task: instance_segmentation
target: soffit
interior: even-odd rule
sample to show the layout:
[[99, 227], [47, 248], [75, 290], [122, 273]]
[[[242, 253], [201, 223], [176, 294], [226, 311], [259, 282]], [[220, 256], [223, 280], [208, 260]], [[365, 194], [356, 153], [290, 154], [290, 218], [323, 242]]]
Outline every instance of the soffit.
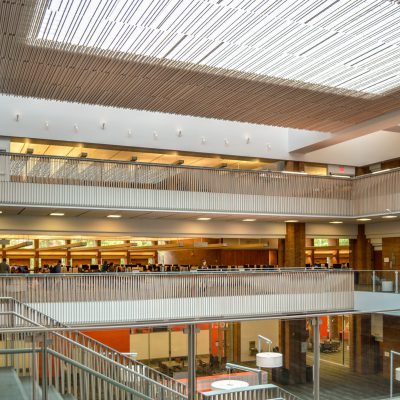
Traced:
[[[111, 51], [100, 48], [87, 48], [51, 41], [28, 40], [35, 11], [47, 2], [30, 0], [0, 3], [0, 26], [5, 27], [0, 39], [0, 92], [8, 94], [118, 107], [156, 111], [281, 126], [324, 131], [336, 131], [400, 108], [400, 89], [380, 94], [360, 93], [341, 88], [334, 89], [325, 86], [244, 72], [240, 72], [190, 63]], [[381, 0], [380, 5], [386, 2]]]

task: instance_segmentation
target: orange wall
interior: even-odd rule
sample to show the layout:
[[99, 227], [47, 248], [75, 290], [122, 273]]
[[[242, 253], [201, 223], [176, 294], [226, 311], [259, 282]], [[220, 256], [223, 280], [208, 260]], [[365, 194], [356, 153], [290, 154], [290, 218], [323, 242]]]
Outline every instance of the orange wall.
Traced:
[[100, 342], [120, 352], [130, 352], [130, 329], [114, 329], [110, 330], [86, 331], [81, 332]]

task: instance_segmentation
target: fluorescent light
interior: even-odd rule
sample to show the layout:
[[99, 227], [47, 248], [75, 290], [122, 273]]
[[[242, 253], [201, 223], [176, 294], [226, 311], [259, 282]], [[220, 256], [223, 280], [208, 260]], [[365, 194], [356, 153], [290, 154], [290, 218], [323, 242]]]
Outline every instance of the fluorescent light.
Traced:
[[255, 219], [247, 218], [249, 219], [244, 219], [241, 221], [246, 222], [253, 222], [257, 220]]
[[298, 2], [257, 2], [177, 1], [149, 0], [137, 3], [134, 8], [131, 1], [114, 1], [113, 6], [101, 0], [86, 2], [79, 0], [68, 1], [54, 0], [49, 6], [37, 7], [28, 36], [29, 42], [39, 46], [59, 47], [76, 46], [76, 52], [88, 49], [96, 55], [105, 51], [145, 56], [162, 60], [168, 60], [283, 79], [322, 86], [327, 88], [372, 94], [380, 94], [397, 87], [400, 65], [397, 61], [396, 22], [399, 16], [398, 3], [382, 0], [372, 7], [372, 1], [325, 1], [305, 0]]
[[281, 171], [282, 173], [289, 174], [305, 175], [307, 175], [307, 173], [303, 171], [295, 172], [297, 171]]
[[382, 216], [382, 218], [387, 219], [393, 219], [398, 217], [395, 215], [384, 215], [386, 216]]
[[49, 214], [51, 215], [49, 216], [63, 216], [66, 214], [58, 212], [54, 212]]
[[340, 221], [331, 221], [328, 223], [335, 224], [341, 224], [344, 222]]
[[329, 176], [337, 178], [351, 178], [351, 176], [345, 175], [330, 174]]
[[358, 218], [357, 221], [362, 221], [363, 222], [367, 221], [371, 221], [371, 218]]
[[372, 174], [377, 174], [386, 172], [391, 170], [391, 168], [387, 169], [385, 169], [372, 172]]
[[197, 219], [197, 220], [202, 221], [207, 221], [212, 219], [208, 217], [200, 217], [198, 218]]
[[121, 215], [113, 214], [109, 214], [111, 215], [107, 215], [107, 218], [121, 218]]
[[297, 220], [287, 220], [283, 222], [287, 223], [296, 223], [300, 221]]

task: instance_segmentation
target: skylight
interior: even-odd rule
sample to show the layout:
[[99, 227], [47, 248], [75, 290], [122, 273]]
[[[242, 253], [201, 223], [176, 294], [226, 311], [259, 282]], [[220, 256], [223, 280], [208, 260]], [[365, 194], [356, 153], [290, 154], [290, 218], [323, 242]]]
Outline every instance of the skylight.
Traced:
[[399, 85], [400, 71], [400, 37], [398, 33], [398, 22], [400, 18], [400, 5], [388, 0], [227, 0], [51, 0], [43, 11], [38, 11], [39, 25], [34, 20], [31, 37], [37, 45], [56, 45], [67, 50], [99, 53], [105, 50], [130, 55], [147, 56], [162, 60], [168, 60], [275, 78], [285, 79], [302, 83], [320, 85], [338, 90], [347, 90], [379, 95]]

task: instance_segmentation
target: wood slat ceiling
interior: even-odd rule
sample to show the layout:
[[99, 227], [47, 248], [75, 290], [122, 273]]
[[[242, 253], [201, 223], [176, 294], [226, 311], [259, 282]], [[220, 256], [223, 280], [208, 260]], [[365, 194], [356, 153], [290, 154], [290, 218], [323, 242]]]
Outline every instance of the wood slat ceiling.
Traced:
[[400, 108], [400, 89], [385, 95], [357, 97], [353, 93], [342, 91], [332, 93], [331, 89], [308, 84], [246, 74], [183, 63], [94, 49], [77, 48], [73, 46], [47, 43], [47, 47], [29, 45], [26, 40], [35, 8], [45, 1], [25, 0], [0, 2], [0, 93], [66, 101], [180, 114], [323, 131], [336, 131]]

